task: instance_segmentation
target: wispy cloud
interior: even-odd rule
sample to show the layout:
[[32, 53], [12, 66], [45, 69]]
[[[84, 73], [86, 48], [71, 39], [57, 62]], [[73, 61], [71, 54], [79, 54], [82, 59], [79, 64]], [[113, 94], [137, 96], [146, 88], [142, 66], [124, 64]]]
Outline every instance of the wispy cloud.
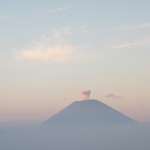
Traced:
[[51, 15], [60, 14], [66, 11], [71, 7], [68, 6], [60, 6], [62, 7], [58, 7], [50, 10], [44, 10], [46, 11], [39, 13], [41, 14], [36, 14], [35, 18], [36, 17], [45, 17], [46, 16], [47, 17]]
[[67, 10], [68, 10], [69, 6], [62, 6], [64, 7], [59, 7], [51, 10], [46, 13], [50, 14], [53, 14], [63, 12]]
[[88, 31], [88, 29], [86, 25], [82, 25], [79, 27], [80, 31], [78, 32], [83, 33], [87, 33]]
[[44, 47], [35, 47], [30, 49], [24, 50], [16, 57], [19, 59], [30, 60], [34, 61], [51, 62], [56, 63], [60, 63], [64, 62], [69, 59], [72, 54], [74, 49], [73, 48], [72, 46], [66, 45], [64, 46], [48, 47], [42, 46]]
[[113, 45], [113, 48], [118, 49], [128, 48], [135, 47], [139, 46], [150, 45], [150, 38], [148, 37], [144, 37], [146, 38], [138, 39], [137, 39], [133, 41], [124, 41], [116, 43]]
[[63, 63], [69, 60], [73, 55], [75, 51], [75, 49], [73, 45], [64, 37], [68, 35], [69, 34], [71, 34], [69, 28], [63, 28], [65, 29], [58, 30], [54, 30], [50, 32], [51, 34], [47, 36], [45, 35], [42, 36], [41, 40], [32, 42], [32, 43], [30, 47], [31, 48], [23, 49], [18, 53], [17, 54], [15, 58], [20, 61], [24, 60], [25, 61], [29, 61], [44, 62], [59, 63]]
[[119, 27], [118, 30], [128, 30], [141, 29], [150, 29], [150, 23], [142, 23], [144, 24], [140, 24], [128, 26]]
[[120, 42], [113, 45], [113, 48], [118, 49], [128, 48], [133, 47], [138, 45], [140, 43], [135, 42], [123, 41], [124, 42]]
[[15, 60], [18, 62], [25, 62], [44, 63], [57, 63], [61, 64], [69, 62], [78, 63], [82, 63], [90, 61], [95, 61], [103, 59], [103, 54], [98, 53], [89, 51], [88, 47], [85, 45], [76, 45], [71, 41], [72, 37], [77, 37], [81, 35], [82, 34], [78, 34], [81, 33], [83, 34], [85, 30], [87, 30], [86, 26], [81, 26], [77, 28], [66, 27], [64, 28], [54, 29], [50, 30], [50, 31], [47, 35], [43, 35], [39, 40], [32, 41], [31, 43], [27, 48], [23, 48], [17, 51], [15, 55]]
[[0, 21], [2, 21], [6, 19], [8, 17], [5, 15], [0, 15]]
[[118, 96], [114, 95], [116, 94], [111, 93], [107, 95], [106, 94], [106, 98], [119, 99], [123, 98], [120, 96]]

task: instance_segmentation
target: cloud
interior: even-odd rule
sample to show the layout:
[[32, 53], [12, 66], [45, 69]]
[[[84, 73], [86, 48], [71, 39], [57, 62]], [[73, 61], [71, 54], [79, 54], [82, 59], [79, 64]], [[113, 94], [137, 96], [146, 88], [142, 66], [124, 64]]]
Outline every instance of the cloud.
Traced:
[[114, 95], [116, 94], [111, 93], [107, 95], [106, 94], [106, 98], [108, 98], [112, 99], [110, 98], [115, 99], [121, 99], [123, 97], [119, 96]]
[[86, 25], [81, 25], [79, 28], [80, 31], [78, 32], [83, 33], [87, 33], [88, 31], [88, 29]]
[[8, 17], [5, 15], [0, 15], [0, 21], [2, 21], [6, 19]]
[[138, 44], [134, 42], [129, 42], [123, 41], [125, 42], [121, 42], [114, 45], [113, 48], [119, 49], [133, 47], [131, 46], [136, 46]]
[[135, 47], [139, 46], [150, 45], [150, 38], [148, 37], [144, 37], [146, 38], [138, 39], [137, 39], [133, 41], [124, 41], [117, 43], [116, 42], [113, 46], [113, 48], [118, 49], [128, 48]]
[[35, 61], [46, 62], [61, 63], [67, 61], [69, 59], [73, 52], [73, 47], [68, 45], [63, 45], [65, 46], [48, 47], [43, 47], [42, 49], [39, 47], [32, 48], [30, 49], [24, 50], [20, 53], [21, 54], [17, 56], [19, 60], [20, 59], [29, 60]]
[[71, 7], [68, 6], [60, 6], [62, 7], [53, 8], [55, 9], [47, 10], [46, 11], [39, 13], [41, 14], [36, 14], [35, 18], [36, 17], [45, 17], [46, 16], [47, 17], [51, 15], [56, 15], [54, 14], [62, 13], [66, 11]]
[[63, 63], [71, 59], [71, 58], [74, 54], [75, 50], [74, 46], [67, 40], [67, 35], [68, 37], [71, 33], [72, 32], [68, 29], [70, 28], [63, 28], [65, 29], [55, 30], [53, 29], [48, 36], [44, 35], [42, 36], [41, 40], [37, 41], [33, 41], [30, 47], [25, 49], [19, 50], [21, 51], [17, 53], [15, 57], [18, 61], [29, 61], [44, 62], [59, 63]]
[[61, 64], [69, 62], [76, 63], [83, 63], [93, 61], [98, 61], [103, 59], [103, 55], [98, 52], [89, 50], [89, 49], [90, 48], [85, 45], [77, 45], [73, 44], [73, 41], [71, 41], [72, 37], [75, 38], [82, 35], [78, 33], [83, 34], [86, 28], [87, 27], [82, 25], [81, 27], [75, 28], [68, 27], [56, 29], [51, 29], [49, 33], [45, 35], [45, 33], [39, 40], [35, 40], [30, 43], [27, 47], [16, 51], [15, 56], [14, 55], [16, 63], [26, 62], [33, 63], [31, 62], [38, 63], [57, 63]]
[[68, 11], [69, 6], [65, 6], [63, 7], [59, 7], [51, 10], [46, 13], [50, 14], [54, 14], [66, 11], [67, 9]]
[[136, 25], [126, 26], [118, 28], [118, 30], [128, 30], [141, 29], [150, 29], [150, 23], [145, 23]]

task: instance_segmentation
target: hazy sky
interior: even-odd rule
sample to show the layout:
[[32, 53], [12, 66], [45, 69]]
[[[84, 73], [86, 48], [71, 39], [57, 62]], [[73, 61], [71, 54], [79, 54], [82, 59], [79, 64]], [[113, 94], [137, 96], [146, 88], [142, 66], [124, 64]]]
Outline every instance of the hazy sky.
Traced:
[[82, 90], [89, 89], [92, 91], [91, 98], [95, 98], [140, 121], [150, 122], [150, 30], [150, 0], [144, 0], [73, 0], [28, 0], [24, 1], [18, 0], [0, 0], [0, 124], [19, 123], [39, 123], [48, 117], [75, 100], [80, 100]]

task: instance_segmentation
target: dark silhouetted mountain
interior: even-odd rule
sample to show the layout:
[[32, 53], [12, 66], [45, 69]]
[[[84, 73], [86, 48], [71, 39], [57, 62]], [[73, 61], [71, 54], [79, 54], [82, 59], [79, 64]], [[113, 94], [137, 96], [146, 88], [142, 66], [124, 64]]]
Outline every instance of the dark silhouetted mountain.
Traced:
[[134, 123], [137, 122], [127, 116], [112, 108], [101, 102], [97, 100], [91, 99], [92, 100], [76, 101], [74, 102], [67, 107], [62, 110], [58, 113], [51, 117], [45, 122], [41, 125], [48, 126], [56, 126], [60, 127], [67, 126], [93, 126], [106, 125], [130, 123]]

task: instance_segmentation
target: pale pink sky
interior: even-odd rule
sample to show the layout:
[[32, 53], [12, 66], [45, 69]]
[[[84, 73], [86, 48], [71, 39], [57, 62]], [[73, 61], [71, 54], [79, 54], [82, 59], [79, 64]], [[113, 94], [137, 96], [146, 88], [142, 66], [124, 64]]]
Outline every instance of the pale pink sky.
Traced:
[[89, 88], [92, 91], [91, 98], [97, 99], [122, 112], [139, 121], [150, 122], [150, 30], [150, 1], [115, 1], [85, 1], [81, 0], [71, 1], [47, 1], [43, 3], [43, 0], [33, 1], [22, 1], [15, 0], [8, 3], [4, 1], [0, 2], [0, 22], [1, 26], [0, 31], [0, 123], [22, 122], [31, 123], [39, 123], [66, 106], [76, 100], [80, 100], [82, 91]]

